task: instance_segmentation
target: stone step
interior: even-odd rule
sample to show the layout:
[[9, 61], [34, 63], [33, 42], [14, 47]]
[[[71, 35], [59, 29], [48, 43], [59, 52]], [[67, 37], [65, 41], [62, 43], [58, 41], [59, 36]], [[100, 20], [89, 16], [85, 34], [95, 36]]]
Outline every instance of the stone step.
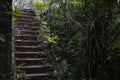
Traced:
[[32, 46], [37, 46], [41, 43], [37, 42], [17, 42], [16, 41], [15, 46], [29, 46], [27, 45]]
[[15, 48], [23, 48], [21, 49], [25, 48], [29, 48], [32, 49], [41, 48], [38, 46], [15, 46]]
[[38, 35], [17, 35], [14, 37], [34, 37], [32, 38], [37, 37], [38, 37]]
[[35, 13], [25, 12], [21, 12], [21, 15], [26, 15], [33, 16], [37, 15]]
[[[30, 28], [34, 29], [35, 28], [39, 29], [40, 27], [38, 25], [36, 26], [33, 25], [33, 23], [29, 23], [27, 24], [23, 22], [18, 22], [18, 24], [15, 24], [13, 28], [13, 30], [17, 28], [19, 29], [24, 28]], [[20, 25], [18, 25], [19, 23]], [[22, 24], [23, 25], [21, 25], [21, 24]]]
[[38, 40], [38, 36], [34, 35], [17, 35], [16, 34], [15, 39], [20, 40]]
[[29, 51], [33, 52], [32, 51], [34, 52], [39, 51], [42, 49], [38, 46], [15, 46], [15, 50], [18, 51], [23, 52], [21, 51], [25, 52], [24, 51], [26, 52]]
[[31, 80], [55, 80], [57, 79], [50, 74], [48, 73], [31, 73], [33, 74], [28, 74], [30, 75], [26, 77], [30, 77]]
[[28, 15], [22, 15], [17, 18], [21, 19], [19, 18], [30, 19], [34, 19], [34, 16]]
[[19, 18], [18, 17], [17, 22], [33, 22], [35, 20], [31, 19], [27, 19], [23, 18]]
[[40, 41], [37, 40], [15, 40], [15, 42], [19, 42], [22, 43], [20, 42], [27, 43], [35, 43]]
[[27, 13], [32, 14], [36, 14], [34, 10], [26, 9], [25, 9], [20, 12], [22, 13]]
[[40, 33], [38, 31], [34, 31], [28, 30], [22, 30], [19, 29], [15, 31], [20, 31], [21, 33], [25, 32], [30, 33]]
[[50, 74], [46, 73], [36, 73], [38, 74], [35, 73], [33, 74], [27, 74], [25, 75], [31, 77], [35, 77], [42, 76], [40, 77], [47, 76], [45, 77], [50, 76], [52, 76]]
[[35, 20], [36, 21], [30, 22], [24, 22], [26, 21], [22, 22], [16, 22], [16, 25], [27, 25], [25, 24], [32, 25], [40, 25], [41, 23]]
[[22, 52], [16, 53], [15, 51], [15, 56], [19, 58], [46, 58], [48, 56], [45, 54], [36, 53], [28, 52], [30, 53]]
[[31, 22], [33, 23], [29, 22], [16, 22], [15, 26], [19, 26], [17, 27], [22, 26], [27, 26], [25, 25], [30, 26], [41, 26], [39, 22]]
[[46, 73], [52, 70], [50, 67], [51, 66], [43, 66], [45, 65], [41, 66], [37, 65], [39, 66], [24, 66], [19, 68], [20, 70], [25, 72], [26, 74], [30, 73], [28, 74], [33, 73]]
[[22, 35], [39, 35], [39, 32], [37, 31], [23, 30], [19, 30], [21, 29], [17, 30], [16, 31], [16, 35], [18, 33]]
[[19, 26], [30, 25], [27, 27], [33, 26], [34, 23], [28, 22], [16, 22], [16, 24], [15, 25], [19, 27]]
[[23, 54], [21, 55], [28, 54], [26, 55], [33, 54], [37, 54], [37, 55], [41, 53], [39, 52], [14, 52], [17, 54]]
[[[36, 26], [33, 25], [33, 23], [24, 24], [26, 23], [20, 22], [20, 23], [16, 24], [14, 26], [13, 28], [15, 29], [17, 28], [20, 29], [20, 28], [31, 28], [33, 29], [36, 28], [39, 29], [40, 27], [38, 25]], [[22, 25], [20, 23], [22, 23]], [[20, 24], [20, 25], [17, 24]]]
[[15, 48], [15, 53], [16, 51], [19, 52], [37, 52], [38, 50], [38, 52], [42, 50], [38, 48], [31, 48], [33, 49], [29, 48]]
[[25, 66], [30, 65], [44, 65], [49, 64], [49, 61], [47, 60], [17, 60], [16, 63], [16, 65], [19, 65], [24, 64]]
[[19, 26], [17, 25], [22, 26], [26, 25], [33, 26], [41, 26], [41, 23], [36, 21], [32, 21], [34, 22], [16, 22], [16, 24], [14, 25]]
[[18, 66], [18, 68], [24, 69], [28, 68], [26, 69], [29, 69], [34, 68], [32, 69], [36, 68], [34, 69], [39, 68], [47, 68], [52, 66], [50, 65], [30, 65], [28, 66]]
[[47, 58], [15, 58], [16, 61], [40, 61], [47, 60]]
[[38, 31], [39, 29], [40, 28], [36, 26], [34, 27], [30, 27], [28, 25], [24, 26], [14, 27], [13, 31], [14, 30], [15, 31], [19, 30], [23, 30], [34, 31]]
[[[14, 52], [16, 53], [14, 54], [22, 57], [23, 55], [23, 59], [24, 58], [32, 56], [32, 57], [35, 56], [43, 57], [47, 57], [47, 54], [43, 52]], [[16, 57], [17, 57], [17, 56], [16, 55]]]
[[20, 57], [16, 58], [15, 57], [16, 65], [22, 65], [20, 64], [29, 65], [39, 65], [44, 64], [45, 65], [49, 63], [49, 61], [46, 57], [44, 58], [18, 58]]
[[36, 46], [40, 44], [39, 41], [35, 40], [37, 41], [24, 40], [18, 40], [20, 41], [15, 41], [15, 46], [25, 46], [29, 45], [30, 46]]

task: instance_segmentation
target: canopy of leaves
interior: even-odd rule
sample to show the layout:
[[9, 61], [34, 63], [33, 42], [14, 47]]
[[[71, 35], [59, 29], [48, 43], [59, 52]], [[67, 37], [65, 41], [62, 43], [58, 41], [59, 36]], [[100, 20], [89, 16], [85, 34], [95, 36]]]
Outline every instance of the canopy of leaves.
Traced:
[[17, 19], [18, 17], [19, 16], [21, 15], [21, 11], [18, 7], [14, 6], [12, 6], [12, 19], [14, 23]]
[[48, 8], [49, 7], [45, 4], [41, 2], [37, 1], [35, 2], [33, 2], [33, 8], [36, 12], [40, 13], [44, 11], [44, 10]]

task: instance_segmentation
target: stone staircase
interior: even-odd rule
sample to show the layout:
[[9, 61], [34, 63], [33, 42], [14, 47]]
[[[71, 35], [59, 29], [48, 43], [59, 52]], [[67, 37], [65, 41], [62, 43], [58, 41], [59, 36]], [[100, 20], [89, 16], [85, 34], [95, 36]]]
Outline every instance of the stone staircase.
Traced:
[[[25, 72], [25, 75], [31, 78], [31, 80], [53, 80], [51, 74], [50, 76], [49, 72], [52, 71], [51, 65], [50, 65], [48, 56], [46, 55], [48, 54], [42, 53], [44, 52], [42, 51], [46, 49], [41, 49], [39, 46], [39, 44], [40, 44], [38, 40], [39, 34], [38, 29], [39, 31], [41, 26], [40, 23], [36, 18], [35, 20], [35, 12], [31, 10], [27, 9], [26, 10], [22, 10], [21, 15], [21, 17], [20, 15], [14, 25], [13, 29], [14, 35], [13, 37], [14, 39], [13, 43], [14, 47], [13, 45], [14, 50], [13, 57], [14, 60], [13, 61], [18, 69], [22, 71], [23, 72]], [[18, 66], [21, 65], [23, 66]]]

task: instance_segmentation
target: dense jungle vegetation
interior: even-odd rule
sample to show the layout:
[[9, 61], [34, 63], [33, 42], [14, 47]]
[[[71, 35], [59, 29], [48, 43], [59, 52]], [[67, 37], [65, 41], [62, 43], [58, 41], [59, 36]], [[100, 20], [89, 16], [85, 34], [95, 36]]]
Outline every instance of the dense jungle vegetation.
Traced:
[[[49, 52], [52, 62], [55, 67], [54, 66], [55, 71], [54, 71], [53, 75], [57, 77], [57, 80], [120, 80], [120, 4], [119, 0], [44, 0], [42, 4], [42, 2], [33, 2], [33, 8], [37, 13], [38, 16], [42, 22], [45, 32], [43, 36], [42, 34], [42, 41], [48, 43], [49, 47], [47, 51]], [[0, 36], [0, 41], [4, 43], [4, 37], [1, 33]]]
[[43, 17], [43, 21], [46, 21], [47, 25], [50, 29], [50, 34], [53, 35], [58, 36], [58, 37], [55, 42], [56, 43], [51, 43], [50, 48], [50, 50], [53, 56], [55, 64], [56, 65], [58, 66], [56, 70], [57, 70], [60, 80], [119, 80], [120, 78], [120, 64], [119, 66], [120, 58], [120, 3], [116, 0], [65, 0], [59, 1], [55, 0], [51, 0], [51, 1], [48, 7], [49, 8], [47, 16], [46, 15], [44, 19]]

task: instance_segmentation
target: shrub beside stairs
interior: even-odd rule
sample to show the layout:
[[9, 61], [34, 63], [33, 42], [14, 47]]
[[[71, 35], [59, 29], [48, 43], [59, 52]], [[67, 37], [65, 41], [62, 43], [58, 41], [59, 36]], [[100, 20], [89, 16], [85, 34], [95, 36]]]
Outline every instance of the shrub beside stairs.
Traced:
[[41, 28], [41, 23], [35, 18], [36, 16], [34, 11], [28, 9], [22, 10], [21, 15], [21, 17], [20, 15], [14, 25], [13, 30], [13, 55], [12, 53], [13, 57], [13, 62], [18, 70], [19, 70], [24, 73], [26, 74], [24, 75], [31, 78], [31, 80], [53, 80], [53, 77], [49, 74], [52, 70], [53, 71], [51, 64], [50, 66], [50, 61], [46, 53], [43, 53], [45, 49], [46, 48], [42, 49], [38, 46], [40, 45], [38, 38], [39, 38], [39, 34], [38, 30], [42, 29]]

